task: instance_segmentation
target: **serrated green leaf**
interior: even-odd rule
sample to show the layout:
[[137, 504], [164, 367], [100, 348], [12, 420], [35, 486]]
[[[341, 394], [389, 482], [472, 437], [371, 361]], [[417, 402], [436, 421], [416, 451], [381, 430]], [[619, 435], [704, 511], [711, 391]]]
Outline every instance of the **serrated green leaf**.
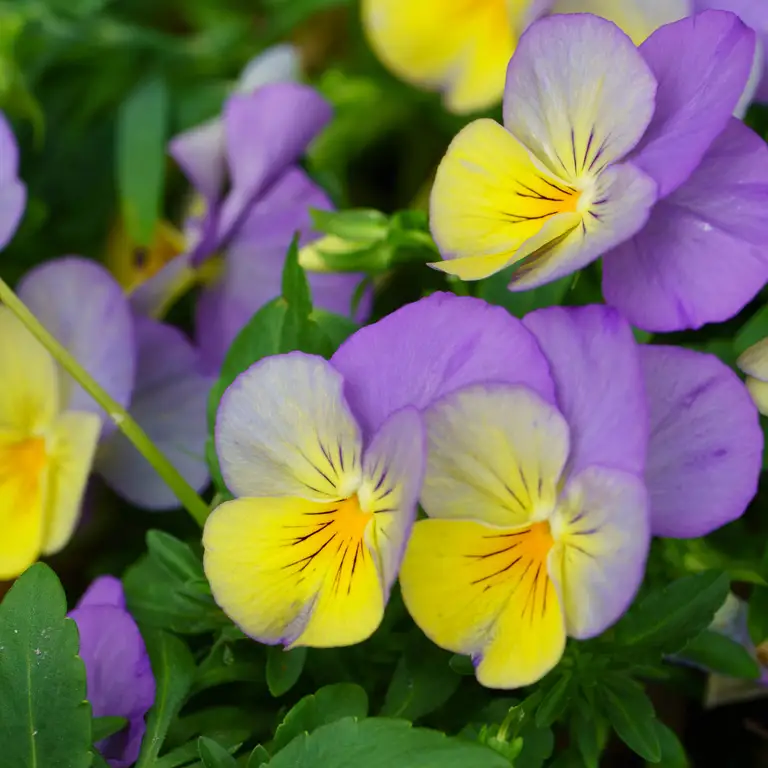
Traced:
[[319, 728], [312, 734], [299, 736], [273, 757], [269, 764], [270, 768], [351, 768], [363, 765], [367, 768], [480, 768], [509, 768], [509, 763], [505, 758], [486, 747], [450, 738], [440, 732], [412, 727], [407, 721], [374, 718], [358, 721], [348, 718]]
[[671, 654], [680, 651], [684, 645], [707, 628], [728, 594], [730, 582], [726, 574], [710, 571], [681, 578], [642, 599], [615, 627], [616, 642], [621, 645], [639, 647], [661, 653]]
[[204, 768], [237, 768], [237, 764], [235, 760], [226, 749], [211, 739], [201, 735], [198, 740], [198, 749]]
[[603, 712], [622, 741], [635, 752], [649, 762], [658, 763], [661, 758], [661, 749], [655, 723], [655, 714], [653, 706], [640, 686], [629, 679], [616, 675], [605, 677], [599, 691]]
[[149, 245], [153, 238], [155, 227], [159, 217], [165, 178], [165, 148], [168, 126], [169, 96], [166, 82], [160, 74], [154, 74], [139, 84], [123, 103], [118, 112], [116, 141], [117, 179], [122, 213], [129, 236], [139, 245]]
[[756, 679], [762, 674], [756, 661], [743, 645], [720, 633], [709, 630], [705, 630], [686, 645], [681, 654], [685, 658], [702, 666], [711, 671], [738, 678], [747, 679]]
[[58, 578], [48, 566], [39, 563], [29, 568], [15, 583], [0, 604], [0, 754], [5, 765], [15, 768], [88, 768], [91, 764], [92, 736], [90, 708], [86, 701], [86, 674], [84, 664], [78, 656], [79, 643], [76, 623], [66, 617], [66, 598]]
[[277, 646], [270, 646], [267, 651], [267, 662], [266, 675], [267, 683], [270, 693], [276, 697], [283, 695], [293, 687], [301, 676], [306, 659], [307, 647], [298, 647], [287, 651]]
[[565, 673], [546, 693], [543, 699], [536, 710], [535, 723], [540, 728], [551, 726], [563, 713], [570, 703], [573, 689], [572, 684], [573, 679], [571, 673]]
[[98, 718], [93, 718], [92, 725], [92, 741], [96, 743], [123, 730], [128, 723], [127, 719], [123, 717], [100, 717]]
[[288, 712], [276, 731], [272, 747], [274, 753], [285, 747], [294, 738], [304, 732], [310, 733], [322, 726], [349, 717], [364, 719], [368, 713], [368, 698], [364, 689], [354, 684], [341, 683], [323, 687], [316, 692], [303, 698]]
[[195, 664], [193, 656], [184, 642], [169, 633], [155, 630], [145, 633], [145, 639], [156, 682], [156, 694], [155, 703], [148, 716], [146, 733], [136, 768], [149, 768], [153, 766], [162, 746], [171, 723], [185, 702], [195, 675]]

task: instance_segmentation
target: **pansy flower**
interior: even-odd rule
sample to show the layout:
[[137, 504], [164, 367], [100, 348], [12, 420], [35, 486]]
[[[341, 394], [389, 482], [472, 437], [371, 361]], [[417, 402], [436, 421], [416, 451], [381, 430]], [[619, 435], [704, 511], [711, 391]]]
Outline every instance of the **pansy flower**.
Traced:
[[[287, 52], [282, 49], [266, 54], [247, 69], [241, 88], [227, 100], [221, 117], [185, 132], [171, 141], [170, 152], [193, 186], [196, 193], [182, 235], [166, 223], [159, 224], [151, 248], [136, 250], [118, 230], [113, 236], [111, 247], [114, 260], [134, 259], [134, 267], [126, 271], [132, 276], [131, 302], [140, 313], [158, 318], [176, 298], [197, 283], [203, 285], [196, 308], [196, 338], [206, 370], [216, 374], [234, 337], [262, 305], [279, 295], [284, 258], [295, 232], [300, 232], [302, 245], [318, 237], [312, 228], [310, 208], [332, 209], [331, 201], [297, 164], [305, 149], [331, 118], [331, 106], [311, 87], [286, 80], [292, 73]], [[353, 295], [363, 276], [350, 274], [312, 273], [308, 276], [315, 306], [349, 316]]]
[[298, 352], [264, 359], [240, 375], [224, 394], [216, 419], [215, 442], [223, 476], [235, 499], [220, 505], [210, 516], [204, 529], [205, 569], [215, 600], [244, 632], [264, 643], [316, 647], [342, 646], [366, 640], [379, 625], [413, 520], [422, 478], [425, 450], [422, 420], [416, 408], [398, 409], [367, 441], [343, 391], [344, 378], [324, 359]]
[[448, 110], [458, 113], [466, 113], [491, 107], [500, 101], [503, 91], [503, 72], [520, 35], [526, 27], [548, 4], [539, 0], [421, 0], [415, 3], [408, 0], [364, 0], [362, 6], [363, 26], [372, 47], [383, 63], [401, 78], [420, 87], [441, 92]]
[[412, 404], [424, 412], [429, 453], [421, 502], [430, 519], [415, 523], [400, 575], [404, 599], [417, 624], [440, 646], [473, 657], [481, 683], [494, 687], [517, 687], [537, 680], [558, 662], [567, 636], [583, 639], [598, 634], [617, 619], [631, 601], [642, 578], [650, 534], [685, 537], [703, 535], [742, 514], [756, 490], [761, 465], [762, 437], [755, 409], [744, 386], [729, 369], [712, 356], [668, 347], [638, 347], [627, 324], [614, 309], [599, 306], [539, 310], [520, 321], [477, 300], [437, 294], [400, 310], [350, 337], [331, 360], [344, 377], [346, 398], [369, 433], [386, 421], [392, 411]]
[[[120, 405], [125, 407], [191, 485], [200, 491], [207, 486], [209, 478], [203, 450], [207, 434], [205, 410], [212, 379], [202, 373], [199, 354], [179, 330], [156, 321], [134, 315], [121, 288], [104, 268], [92, 261], [76, 257], [68, 257], [47, 262], [28, 273], [19, 285], [19, 295], [47, 329], [70, 351], [75, 358]], [[95, 414], [99, 424], [97, 435], [100, 439], [93, 466], [117, 492], [136, 505], [150, 509], [176, 508], [179, 502], [150, 465], [118, 430], [115, 424], [67, 374], [58, 372], [61, 402], [69, 403], [70, 408]]]
[[510, 290], [529, 289], [574, 272], [603, 255], [603, 294], [636, 326], [657, 332], [698, 326], [734, 315], [755, 295], [768, 278], [768, 221], [762, 213], [768, 197], [768, 146], [731, 115], [748, 80], [754, 57], [754, 34], [734, 14], [709, 11], [660, 28], [638, 48], [614, 24], [592, 15], [562, 15], [539, 20], [524, 34], [507, 72], [503, 127], [488, 119], [473, 122], [457, 135], [438, 169], [431, 200], [431, 229], [445, 260], [433, 266], [467, 280], [480, 279], [515, 264]]
[[96, 748], [112, 768], [130, 768], [138, 758], [142, 740], [146, 729], [145, 716], [154, 703], [156, 690], [155, 681], [144, 641], [133, 618], [127, 610], [121, 581], [105, 575], [95, 580], [69, 615], [77, 624], [80, 638], [80, 655], [85, 665], [87, 680], [87, 693], [94, 717], [121, 717], [128, 721], [123, 730], [96, 744]]
[[2, 112], [0, 112], [0, 250], [6, 246], [14, 234], [23, 214], [26, 202], [26, 188], [18, 177], [18, 147], [10, 126]]

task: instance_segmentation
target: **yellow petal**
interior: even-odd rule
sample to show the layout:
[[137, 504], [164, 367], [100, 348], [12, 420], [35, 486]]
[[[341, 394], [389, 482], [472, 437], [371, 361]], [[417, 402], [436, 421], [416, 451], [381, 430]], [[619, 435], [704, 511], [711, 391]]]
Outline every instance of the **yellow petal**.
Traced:
[[168, 222], [160, 220], [156, 226], [152, 241], [148, 246], [139, 245], [130, 238], [122, 220], [118, 220], [113, 227], [108, 240], [106, 259], [108, 266], [125, 291], [129, 293], [155, 275], [167, 264], [186, 249], [185, 236]]
[[475, 661], [478, 680], [487, 687], [514, 688], [534, 683], [555, 666], [562, 654], [565, 643], [564, 618], [556, 588], [548, 576], [547, 557], [552, 545], [548, 523], [539, 523], [521, 528], [495, 528], [481, 523], [452, 520], [426, 520], [416, 523], [404, 559], [400, 579], [404, 601], [415, 622], [437, 644], [453, 652], [472, 655]]
[[517, 262], [578, 226], [582, 216], [577, 213], [581, 192], [544, 169], [520, 142], [493, 120], [483, 119], [471, 123], [454, 138], [438, 169], [431, 197], [431, 229], [440, 250], [450, 262], [434, 266], [466, 279], [481, 279]]
[[43, 546], [43, 554], [53, 554], [61, 550], [68, 542], [80, 517], [82, 500], [86, 484], [92, 465], [101, 427], [100, 417], [91, 413], [67, 412], [56, 420], [49, 438], [49, 470], [45, 509], [45, 528]]
[[40, 557], [43, 538], [43, 514], [47, 457], [44, 437], [36, 437], [18, 439], [18, 435], [0, 431], [0, 532], [0, 581], [17, 577]]
[[0, 370], [2, 374], [2, 383], [0, 387], [0, 430], [10, 430], [29, 435], [33, 434], [46, 427], [58, 412], [58, 375], [56, 365], [52, 357], [11, 312], [8, 308], [0, 305]]
[[223, 504], [209, 516], [204, 532], [205, 568], [216, 601], [245, 632], [265, 643], [319, 647], [345, 646], [362, 641], [374, 632], [383, 618], [384, 596], [377, 567], [367, 540], [372, 514], [363, 512], [354, 496], [342, 502], [321, 503], [295, 498], [241, 499]]

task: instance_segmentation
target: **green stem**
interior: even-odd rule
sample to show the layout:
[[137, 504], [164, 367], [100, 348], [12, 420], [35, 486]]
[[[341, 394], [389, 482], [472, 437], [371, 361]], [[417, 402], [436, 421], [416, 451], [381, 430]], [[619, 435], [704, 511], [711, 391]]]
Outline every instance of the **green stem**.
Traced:
[[151, 465], [174, 493], [193, 518], [202, 526], [208, 515], [207, 505], [167, 458], [160, 451], [129, 413], [110, 396], [60, 343], [52, 336], [6, 283], [0, 277], [0, 301], [8, 307], [24, 325], [45, 347], [58, 362], [107, 413], [117, 426]]

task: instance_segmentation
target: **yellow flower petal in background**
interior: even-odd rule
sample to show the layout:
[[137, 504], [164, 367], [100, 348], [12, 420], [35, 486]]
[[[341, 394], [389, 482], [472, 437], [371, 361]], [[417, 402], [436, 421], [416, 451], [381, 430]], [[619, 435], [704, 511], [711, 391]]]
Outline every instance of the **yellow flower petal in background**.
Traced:
[[768, 415], [768, 337], [747, 349], [737, 360], [737, 366], [747, 375], [746, 384], [757, 408], [764, 415]]
[[457, 113], [465, 113], [490, 107], [499, 102], [503, 91], [505, 69], [519, 36], [532, 17], [531, 9], [535, 4], [527, 0], [374, 0], [363, 0], [362, 11], [363, 25], [372, 48], [387, 67], [404, 80], [425, 88], [444, 92], [447, 109]]
[[513, 688], [529, 684], [539, 679], [557, 663], [565, 647], [565, 622], [557, 591], [548, 574], [547, 558], [553, 543], [548, 523], [504, 529], [477, 522], [432, 519], [418, 522], [414, 528], [401, 569], [400, 580], [404, 600], [409, 611], [423, 631], [440, 646], [454, 652], [471, 655], [476, 660], [478, 681], [489, 687]]
[[61, 550], [68, 542], [78, 521], [83, 496], [93, 460], [101, 428], [101, 419], [94, 413], [66, 412], [55, 421], [50, 430], [48, 440], [48, 469], [46, 498], [44, 511], [45, 525], [42, 552], [46, 554], [53, 554]]

